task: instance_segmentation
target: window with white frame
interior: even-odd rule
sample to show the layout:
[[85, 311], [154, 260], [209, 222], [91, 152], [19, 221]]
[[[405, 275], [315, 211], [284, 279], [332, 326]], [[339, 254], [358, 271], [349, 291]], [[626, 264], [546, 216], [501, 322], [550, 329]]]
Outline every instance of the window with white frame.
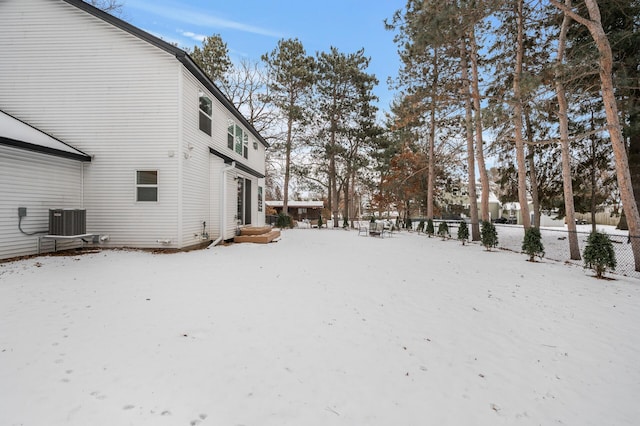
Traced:
[[228, 148], [234, 151], [245, 158], [248, 158], [249, 146], [249, 133], [239, 126], [233, 120], [229, 119], [228, 121], [227, 144]]
[[244, 158], [248, 158], [248, 150], [249, 140], [249, 136], [247, 132], [244, 132], [243, 137], [243, 150], [242, 154]]
[[136, 171], [136, 201], [141, 202], [158, 202], [158, 174], [157, 170], [145, 170], [143, 171]]
[[212, 131], [212, 101], [204, 92], [200, 91], [199, 94], [199, 129], [207, 134], [211, 137]]
[[242, 155], [242, 147], [243, 131], [241, 127], [236, 124], [235, 127], [235, 152], [241, 155]]
[[235, 125], [233, 121], [234, 120], [228, 120], [228, 132], [227, 136], [228, 148], [233, 150], [234, 148], [234, 142], [235, 138], [234, 133]]

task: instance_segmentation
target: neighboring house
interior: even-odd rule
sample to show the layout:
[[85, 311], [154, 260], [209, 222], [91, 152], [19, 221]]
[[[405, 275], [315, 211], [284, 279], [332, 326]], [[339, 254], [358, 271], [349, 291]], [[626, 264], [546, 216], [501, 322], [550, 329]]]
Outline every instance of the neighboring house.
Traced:
[[[466, 210], [470, 209], [470, 201], [468, 187], [465, 183], [459, 181], [459, 184], [453, 187], [451, 191], [441, 193], [438, 200], [446, 211], [448, 211], [450, 206], [463, 206]], [[489, 214], [492, 219], [494, 219], [501, 216], [502, 206], [498, 198], [492, 190], [490, 190], [488, 200], [489, 210]], [[480, 214], [482, 191], [482, 186], [480, 182], [476, 182], [476, 194], [477, 198], [476, 202], [478, 207], [478, 214]]]
[[[317, 220], [320, 216], [324, 207], [324, 201], [288, 201], [288, 213], [295, 221], [312, 220]], [[266, 201], [266, 206], [273, 208], [276, 212], [278, 214], [282, 213], [283, 209], [283, 201], [277, 200]], [[326, 218], [324, 218], [325, 222]]]
[[0, 108], [3, 119], [22, 129], [18, 134], [0, 133], [0, 259], [35, 253], [37, 237], [25, 235], [18, 230], [18, 207], [26, 207], [25, 227], [42, 230], [50, 208], [86, 208], [86, 231], [103, 235], [107, 247], [171, 248], [180, 249], [199, 245], [212, 240], [233, 238], [238, 224], [264, 225], [263, 196], [266, 142], [184, 51], [79, 0], [2, 0], [0, 4]]

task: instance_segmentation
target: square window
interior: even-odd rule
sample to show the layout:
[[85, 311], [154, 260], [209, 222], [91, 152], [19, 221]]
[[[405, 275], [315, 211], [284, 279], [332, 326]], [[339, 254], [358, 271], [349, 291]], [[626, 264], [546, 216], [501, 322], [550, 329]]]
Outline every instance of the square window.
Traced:
[[154, 202], [158, 201], [158, 171], [136, 171], [136, 201], [145, 202], [149, 201]]

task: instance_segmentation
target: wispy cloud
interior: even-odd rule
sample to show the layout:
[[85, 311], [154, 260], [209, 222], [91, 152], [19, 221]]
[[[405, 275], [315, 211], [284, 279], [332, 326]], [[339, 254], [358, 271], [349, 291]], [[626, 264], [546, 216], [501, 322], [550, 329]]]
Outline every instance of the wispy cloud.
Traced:
[[164, 41], [174, 45], [175, 46], [183, 46], [184, 44], [182, 41], [175, 38], [164, 36], [166, 35], [145, 28], [141, 28], [141, 29], [150, 34]]
[[206, 38], [207, 36], [199, 34], [193, 33], [195, 32], [180, 30], [180, 29], [176, 31], [183, 36], [192, 39], [196, 41], [203, 42]]
[[[183, 23], [207, 27], [225, 29], [230, 29], [276, 38], [282, 38], [283, 36], [280, 32], [243, 23], [217, 17], [203, 12], [190, 9], [185, 5], [181, 4], [176, 5], [172, 4], [157, 4], [153, 1], [141, 0], [128, 0], [127, 6], [171, 20]], [[188, 37], [199, 36], [192, 33], [192, 36], [184, 35]]]

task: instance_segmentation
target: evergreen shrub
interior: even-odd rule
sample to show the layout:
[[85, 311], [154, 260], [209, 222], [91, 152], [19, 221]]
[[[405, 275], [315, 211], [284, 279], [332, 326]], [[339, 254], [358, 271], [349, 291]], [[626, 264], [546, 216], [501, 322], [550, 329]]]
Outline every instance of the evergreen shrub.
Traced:
[[427, 233], [429, 237], [433, 236], [435, 231], [434, 228], [433, 220], [432, 219], [428, 219], [426, 229], [426, 233]]
[[490, 251], [492, 247], [496, 247], [498, 244], [498, 237], [497, 232], [495, 227], [492, 222], [487, 221], [483, 221], [481, 229], [481, 241], [486, 250]]
[[282, 228], [292, 228], [293, 226], [293, 222], [292, 217], [288, 215], [283, 213], [279, 213], [277, 218], [276, 225], [277, 227]]
[[540, 230], [535, 227], [531, 227], [526, 230], [522, 245], [522, 251], [529, 255], [529, 261], [534, 263], [535, 256], [542, 257], [544, 256], [544, 247], [542, 242]]
[[592, 269], [596, 272], [596, 277], [600, 279], [603, 278], [603, 275], [607, 268], [614, 270], [617, 264], [613, 247], [608, 235], [596, 231], [591, 233], [587, 240], [587, 244], [584, 250], [583, 257], [584, 257], [585, 267]]
[[450, 236], [449, 228], [447, 223], [445, 222], [440, 222], [439, 224], [437, 233], [443, 240]]
[[461, 240], [464, 246], [469, 237], [469, 230], [467, 225], [465, 221], [461, 221], [459, 226], [457, 236], [458, 240]]

